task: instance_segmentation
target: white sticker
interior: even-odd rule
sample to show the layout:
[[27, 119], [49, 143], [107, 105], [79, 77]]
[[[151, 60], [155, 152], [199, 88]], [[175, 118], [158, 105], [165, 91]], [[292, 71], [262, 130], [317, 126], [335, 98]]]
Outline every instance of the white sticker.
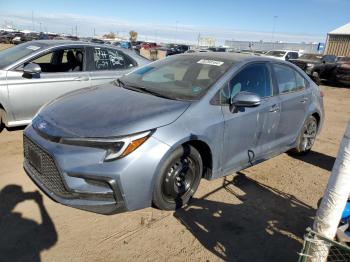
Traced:
[[27, 49], [31, 49], [31, 50], [35, 51], [41, 48], [39, 46], [35, 46], [31, 45], [32, 46], [28, 46]]
[[197, 62], [197, 63], [201, 64], [205, 64], [210, 65], [220, 66], [224, 64], [225, 63], [221, 61], [209, 60], [202, 59]]

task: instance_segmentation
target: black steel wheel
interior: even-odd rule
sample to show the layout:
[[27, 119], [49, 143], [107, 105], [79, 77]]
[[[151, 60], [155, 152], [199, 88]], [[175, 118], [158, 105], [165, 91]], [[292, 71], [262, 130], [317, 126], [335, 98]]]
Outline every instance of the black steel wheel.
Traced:
[[186, 204], [197, 190], [202, 174], [203, 167], [200, 153], [193, 147], [189, 145], [183, 145], [174, 151], [165, 162], [157, 179], [156, 182], [153, 195], [153, 202], [158, 208], [166, 210], [173, 210], [181, 207]]

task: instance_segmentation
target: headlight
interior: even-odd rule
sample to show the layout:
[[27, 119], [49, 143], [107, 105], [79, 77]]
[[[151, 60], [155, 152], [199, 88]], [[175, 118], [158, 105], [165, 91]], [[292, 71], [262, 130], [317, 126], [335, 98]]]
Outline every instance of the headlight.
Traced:
[[309, 67], [314, 67], [314, 64], [309, 63], [308, 62], [306, 66]]
[[96, 138], [61, 138], [59, 143], [80, 146], [99, 148], [106, 150], [106, 155], [104, 160], [109, 161], [124, 157], [131, 153], [143, 144], [151, 135], [152, 131], [148, 131], [125, 137], [112, 139]]

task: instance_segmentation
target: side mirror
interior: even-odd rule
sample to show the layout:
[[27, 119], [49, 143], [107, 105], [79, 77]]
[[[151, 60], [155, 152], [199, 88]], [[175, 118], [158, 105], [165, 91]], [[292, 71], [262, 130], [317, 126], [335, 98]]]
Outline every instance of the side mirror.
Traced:
[[31, 75], [39, 74], [41, 73], [41, 69], [40, 65], [33, 63], [28, 63], [28, 64], [24, 66], [23, 70], [24, 74]]
[[233, 105], [237, 107], [254, 107], [260, 105], [261, 101], [261, 97], [257, 94], [249, 92], [241, 92], [239, 93], [233, 97], [232, 96], [230, 100], [231, 105]]

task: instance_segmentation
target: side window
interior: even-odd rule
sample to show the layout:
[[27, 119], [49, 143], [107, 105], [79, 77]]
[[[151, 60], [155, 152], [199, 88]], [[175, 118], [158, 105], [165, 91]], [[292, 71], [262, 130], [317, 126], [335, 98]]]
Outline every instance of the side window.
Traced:
[[78, 48], [74, 48], [70, 49], [59, 49], [36, 58], [29, 62], [38, 64], [41, 68], [41, 71], [44, 73], [70, 72], [75, 72], [82, 71], [83, 69], [84, 49]]
[[256, 64], [250, 65], [245, 68], [241, 71], [231, 80], [229, 84], [230, 90], [231, 95], [233, 96], [240, 92], [245, 91], [255, 93], [263, 97], [267, 97], [272, 95], [272, 87], [270, 73], [268, 67], [264, 64]]
[[296, 52], [290, 52], [289, 54], [289, 58], [292, 59], [297, 59], [298, 57], [298, 53]]
[[296, 85], [298, 90], [302, 90], [306, 88], [307, 84], [306, 79], [299, 73], [295, 71], [296, 81]]
[[114, 50], [115, 51], [119, 54], [118, 55], [124, 62], [125, 69], [130, 69], [128, 68], [136, 67], [138, 65], [136, 61], [126, 54], [121, 51], [117, 50], [118, 51]]
[[110, 70], [121, 70], [126, 68], [126, 61], [125, 56], [121, 55], [117, 50], [113, 49], [108, 49], [108, 54], [110, 62]]
[[52, 60], [53, 52], [49, 52], [51, 53], [48, 53], [42, 56], [35, 59], [36, 60], [30, 61], [33, 63], [40, 64], [38, 65], [43, 64], [50, 64]]
[[109, 70], [110, 68], [110, 60], [108, 50], [105, 48], [103, 48], [95, 47], [93, 50], [94, 70]]
[[133, 59], [126, 55], [122, 52], [118, 50], [109, 48], [103, 48], [95, 47], [93, 50], [93, 55], [94, 65], [92, 69], [95, 70], [122, 70], [130, 68], [137, 66], [137, 64]]
[[258, 94], [262, 98], [271, 96], [273, 95], [272, 88], [272, 84], [270, 71], [266, 64], [262, 63], [255, 64], [249, 65], [242, 70], [229, 82], [227, 86], [220, 91], [220, 98], [221, 104], [227, 104], [231, 96], [234, 96], [243, 91], [250, 92]]
[[273, 66], [280, 94], [288, 93], [298, 91], [304, 89], [306, 86], [306, 80], [297, 72], [293, 69], [291, 67], [279, 64], [274, 64]]
[[65, 49], [60, 52], [61, 54], [59, 63], [61, 68], [64, 72], [76, 72], [83, 71], [84, 49]]
[[323, 56], [322, 60], [327, 63], [332, 63], [336, 61], [336, 56], [332, 55], [327, 55]]

